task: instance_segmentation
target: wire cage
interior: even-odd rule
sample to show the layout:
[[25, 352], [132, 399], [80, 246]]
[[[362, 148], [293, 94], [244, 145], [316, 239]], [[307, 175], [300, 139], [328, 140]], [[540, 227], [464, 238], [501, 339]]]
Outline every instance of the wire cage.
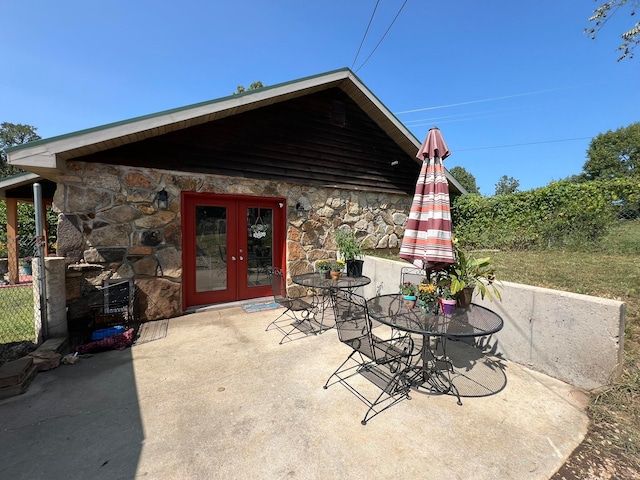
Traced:
[[108, 279], [103, 281], [102, 285], [92, 285], [84, 291], [79, 301], [75, 302], [68, 312], [68, 319], [69, 333], [73, 343], [81, 344], [91, 338], [92, 333], [98, 330], [116, 326], [121, 326], [127, 329], [132, 327], [136, 328], [139, 322], [137, 290], [134, 279]]

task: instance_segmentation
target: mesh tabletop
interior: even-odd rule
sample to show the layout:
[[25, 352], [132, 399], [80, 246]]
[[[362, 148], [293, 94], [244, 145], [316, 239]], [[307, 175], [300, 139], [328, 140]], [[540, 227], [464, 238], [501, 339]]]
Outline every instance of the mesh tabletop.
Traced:
[[330, 278], [324, 278], [324, 274], [317, 273], [311, 273], [303, 274], [292, 277], [293, 282], [300, 285], [311, 288], [328, 289], [354, 289], [358, 287], [364, 286], [370, 283], [371, 279], [365, 276], [357, 277], [348, 277], [343, 275], [342, 274], [338, 280], [333, 280]]
[[426, 314], [418, 308], [411, 309], [407, 307], [401, 294], [375, 296], [367, 302], [370, 316], [377, 321], [401, 330], [424, 335], [470, 337], [489, 335], [498, 331], [503, 328], [503, 319], [496, 313], [484, 307], [474, 304], [465, 309], [456, 309], [453, 314]]

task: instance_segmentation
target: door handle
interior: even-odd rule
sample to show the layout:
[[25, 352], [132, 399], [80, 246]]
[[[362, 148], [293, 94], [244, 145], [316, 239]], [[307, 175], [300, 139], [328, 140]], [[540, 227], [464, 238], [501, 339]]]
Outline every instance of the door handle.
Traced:
[[231, 257], [232, 261], [235, 261], [237, 259], [235, 258], [237, 257], [233, 256]]
[[244, 260], [243, 256], [240, 256], [239, 259], [240, 261]]

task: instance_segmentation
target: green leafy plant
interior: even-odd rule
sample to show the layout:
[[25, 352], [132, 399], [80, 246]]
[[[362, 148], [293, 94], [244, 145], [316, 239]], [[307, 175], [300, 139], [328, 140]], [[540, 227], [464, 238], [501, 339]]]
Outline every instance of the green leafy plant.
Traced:
[[442, 284], [444, 285], [439, 285], [437, 291], [437, 297], [440, 298], [444, 299], [451, 300], [455, 298], [453, 294], [452, 293], [450, 284]]
[[427, 303], [431, 303], [437, 300], [438, 294], [436, 285], [427, 281], [427, 279], [424, 279], [423, 282], [418, 285], [418, 299], [422, 301]]
[[316, 270], [319, 272], [327, 272], [331, 270], [331, 262], [326, 260], [321, 260], [316, 263]]
[[355, 232], [343, 230], [339, 230], [335, 232], [335, 239], [340, 253], [345, 261], [349, 261], [362, 258], [363, 254], [361, 243], [356, 237]]
[[447, 275], [439, 282], [444, 286], [448, 285], [452, 298], [456, 298], [465, 288], [470, 287], [476, 288], [483, 299], [486, 297], [492, 302], [494, 297], [501, 301], [499, 286], [495, 282], [496, 280], [491, 257], [476, 258], [470, 255], [458, 246], [458, 242], [454, 238], [455, 256], [455, 261], [447, 270]]
[[328, 262], [330, 271], [342, 271], [345, 265], [344, 261], [340, 259], [336, 260], [332, 260]]
[[406, 296], [416, 296], [418, 290], [416, 285], [410, 282], [405, 282], [400, 285], [400, 287], [401, 293]]
[[[604, 180], [595, 180], [579, 182], [564, 180], [553, 182], [544, 187], [516, 193], [491, 197], [483, 197], [479, 195], [466, 195], [458, 197], [452, 202], [452, 213], [455, 235], [466, 248], [514, 250], [560, 248], [579, 251], [596, 246], [601, 249], [611, 227], [626, 219], [640, 218], [640, 182], [632, 177]], [[606, 249], [611, 252], [610, 245], [606, 242]]]

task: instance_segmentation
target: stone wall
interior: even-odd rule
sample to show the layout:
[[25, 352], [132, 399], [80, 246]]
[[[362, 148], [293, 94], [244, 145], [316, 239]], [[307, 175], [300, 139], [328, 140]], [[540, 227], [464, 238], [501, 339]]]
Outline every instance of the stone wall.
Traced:
[[[337, 256], [332, 232], [336, 229], [354, 229], [366, 249], [399, 249], [411, 201], [409, 196], [312, 187], [288, 183], [209, 175], [198, 175], [160, 170], [68, 161], [66, 174], [59, 178], [53, 206], [59, 213], [57, 255], [67, 258], [67, 304], [72, 318], [79, 318], [86, 314], [97, 297], [94, 293], [109, 279], [135, 279], [141, 320], [149, 320], [174, 316], [181, 314], [182, 246], [180, 208], [180, 192], [185, 191], [286, 198], [287, 205], [287, 267], [289, 275], [313, 270], [315, 260]], [[156, 205], [156, 195], [163, 187], [169, 194], [169, 209], [160, 211]]]

